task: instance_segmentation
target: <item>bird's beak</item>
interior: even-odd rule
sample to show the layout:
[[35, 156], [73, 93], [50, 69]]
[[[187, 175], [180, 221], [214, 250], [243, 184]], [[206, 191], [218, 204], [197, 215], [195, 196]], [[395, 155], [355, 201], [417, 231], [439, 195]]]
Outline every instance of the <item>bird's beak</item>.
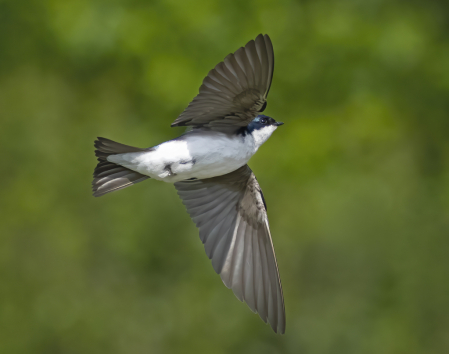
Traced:
[[277, 122], [273, 125], [278, 126], [280, 126], [284, 124], [283, 122]]

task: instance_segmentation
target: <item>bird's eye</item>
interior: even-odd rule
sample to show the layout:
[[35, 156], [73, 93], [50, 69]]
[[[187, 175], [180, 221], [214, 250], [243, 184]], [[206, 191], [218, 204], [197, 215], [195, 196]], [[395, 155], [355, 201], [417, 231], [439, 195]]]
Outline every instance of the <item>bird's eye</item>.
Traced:
[[261, 118], [260, 121], [260, 123], [265, 125], [266, 124], [268, 123], [268, 119], [266, 118]]

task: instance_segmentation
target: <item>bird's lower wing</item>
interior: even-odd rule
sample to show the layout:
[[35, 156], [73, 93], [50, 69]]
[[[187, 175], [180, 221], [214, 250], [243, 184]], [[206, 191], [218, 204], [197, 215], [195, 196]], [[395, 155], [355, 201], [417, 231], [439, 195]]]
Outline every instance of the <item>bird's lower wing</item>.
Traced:
[[282, 288], [267, 218], [266, 209], [260, 187], [254, 175], [249, 167], [246, 165], [227, 175], [202, 180], [186, 181], [174, 183], [176, 188], [191, 217], [199, 229], [201, 239], [204, 244], [206, 253], [211, 260], [215, 271], [220, 275], [225, 285], [233, 290], [236, 296], [243, 301], [266, 322], [268, 321], [275, 332], [285, 333], [285, 314]]

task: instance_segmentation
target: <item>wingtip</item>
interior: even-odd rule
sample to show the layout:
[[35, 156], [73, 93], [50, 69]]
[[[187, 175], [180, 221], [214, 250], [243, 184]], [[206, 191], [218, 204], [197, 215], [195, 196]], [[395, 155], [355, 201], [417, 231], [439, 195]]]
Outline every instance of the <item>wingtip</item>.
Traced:
[[261, 39], [266, 39], [270, 40], [270, 36], [267, 34], [260, 33], [260, 35], [259, 33], [255, 39], [256, 40], [260, 38]]
[[272, 324], [267, 322], [265, 323], [269, 324], [272, 329], [276, 334], [280, 335], [284, 335], [285, 333], [285, 323], [281, 324], [277, 324], [277, 326], [270, 325]]

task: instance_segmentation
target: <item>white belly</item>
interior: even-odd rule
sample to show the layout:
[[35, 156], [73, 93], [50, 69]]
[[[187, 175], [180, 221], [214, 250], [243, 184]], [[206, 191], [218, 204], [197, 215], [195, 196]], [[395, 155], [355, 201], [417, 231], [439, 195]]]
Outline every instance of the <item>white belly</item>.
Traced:
[[256, 151], [254, 140], [251, 135], [241, 136], [231, 136], [218, 132], [191, 132], [177, 139], [160, 144], [151, 151], [113, 155], [109, 156], [108, 160], [155, 179], [161, 180], [172, 183], [191, 178], [203, 179], [223, 175], [231, 172], [246, 164], [250, 158]]

